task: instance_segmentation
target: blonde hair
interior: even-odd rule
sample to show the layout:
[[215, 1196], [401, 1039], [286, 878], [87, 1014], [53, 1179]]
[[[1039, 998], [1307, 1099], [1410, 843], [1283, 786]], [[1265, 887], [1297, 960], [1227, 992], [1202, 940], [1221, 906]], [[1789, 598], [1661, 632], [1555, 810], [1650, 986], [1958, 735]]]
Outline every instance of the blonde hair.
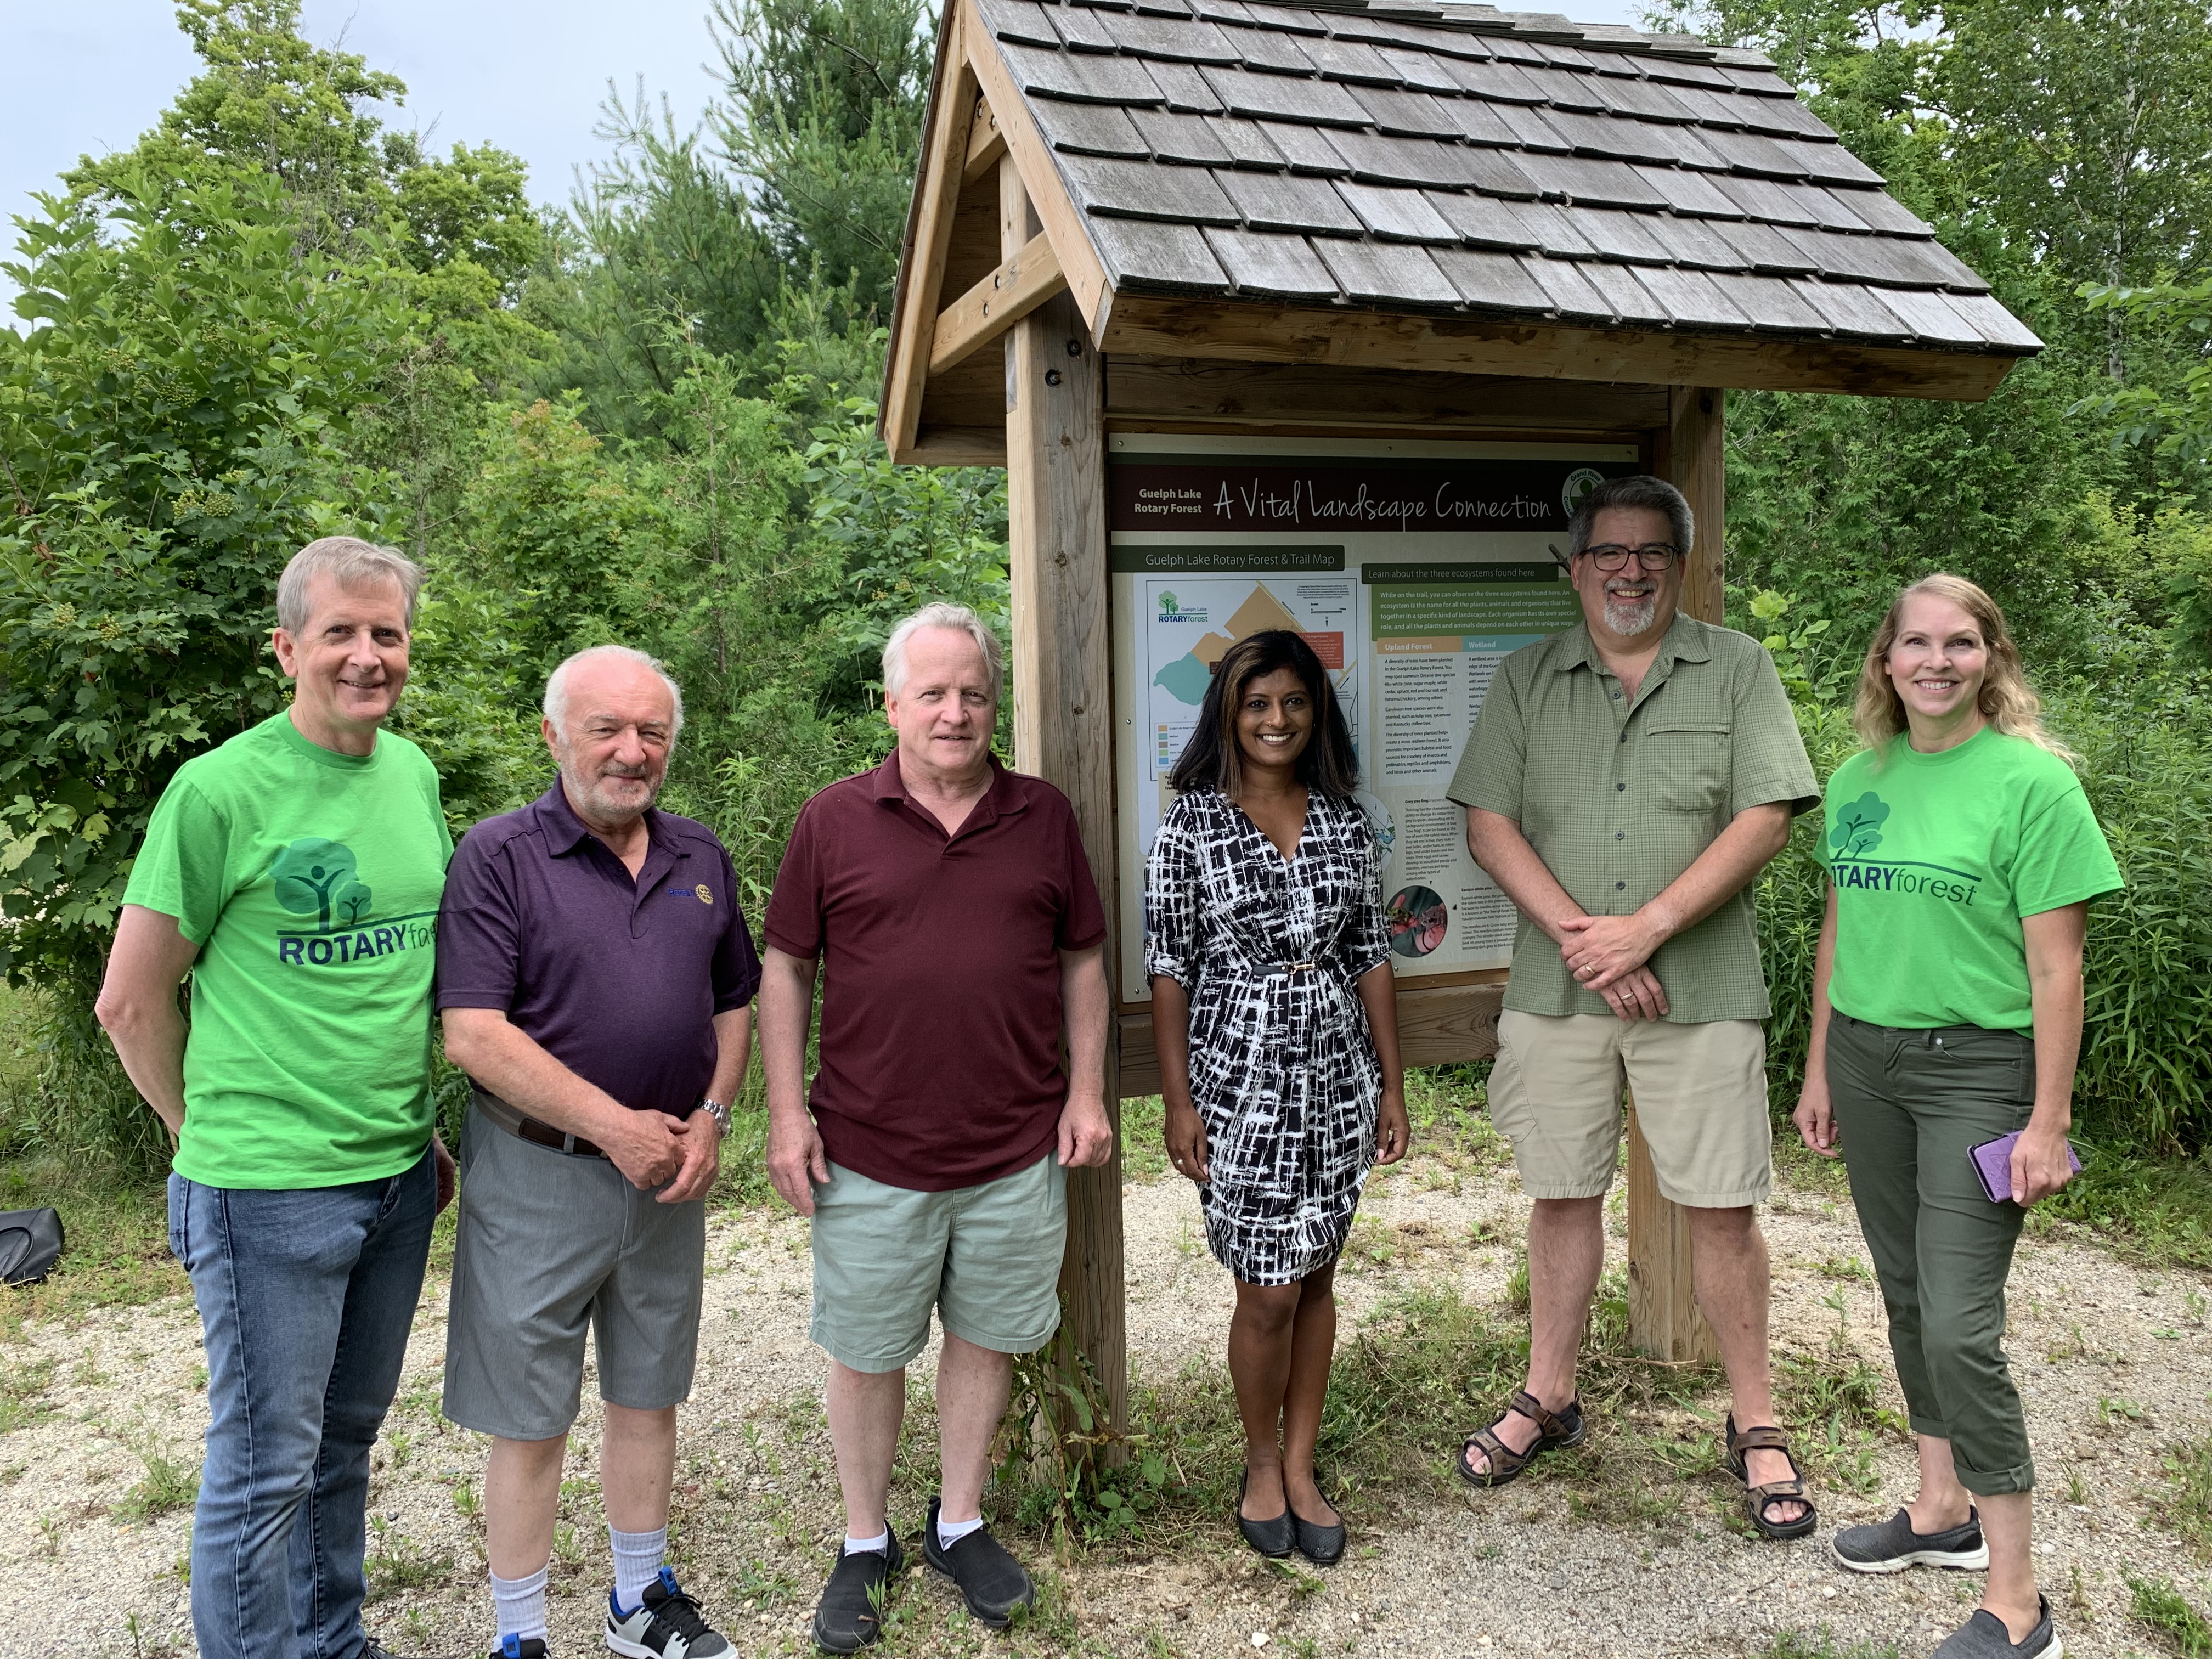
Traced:
[[1983, 716], [2001, 733], [2021, 738], [2071, 762], [2074, 755], [2048, 733], [2040, 719], [2041, 701], [2027, 679], [2021, 655], [1999, 606], [1980, 586], [1954, 574], [1937, 572], [1909, 585], [1898, 593], [1869, 645], [1857, 686], [1851, 721], [1862, 742], [1879, 757], [1908, 725], [1905, 708], [1887, 672], [1887, 659], [1899, 630], [1905, 605], [1913, 597], [1926, 596], [1948, 601], [1967, 612], [1981, 632], [1988, 661], [1978, 702]]

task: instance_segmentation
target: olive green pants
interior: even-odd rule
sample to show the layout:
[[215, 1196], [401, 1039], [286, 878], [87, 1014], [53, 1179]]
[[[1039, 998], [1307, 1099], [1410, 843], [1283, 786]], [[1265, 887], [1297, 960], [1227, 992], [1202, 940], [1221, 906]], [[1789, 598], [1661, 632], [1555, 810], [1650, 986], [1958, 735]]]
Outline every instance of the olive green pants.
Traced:
[[2022, 1407], [2002, 1344], [2006, 1322], [2005, 1285], [2025, 1211], [1987, 1198], [1970, 1163], [1971, 1147], [2027, 1126], [2035, 1095], [2034, 1042], [2027, 1034], [1971, 1027], [1908, 1030], [1875, 1026], [1836, 1012], [1829, 1024], [1826, 1079], [1854, 1201], [1886, 1302], [1892, 1351], [1915, 1432], [1949, 1439], [1959, 1480], [1972, 1493], [1986, 1496], [2031, 1491], [2035, 1480]]

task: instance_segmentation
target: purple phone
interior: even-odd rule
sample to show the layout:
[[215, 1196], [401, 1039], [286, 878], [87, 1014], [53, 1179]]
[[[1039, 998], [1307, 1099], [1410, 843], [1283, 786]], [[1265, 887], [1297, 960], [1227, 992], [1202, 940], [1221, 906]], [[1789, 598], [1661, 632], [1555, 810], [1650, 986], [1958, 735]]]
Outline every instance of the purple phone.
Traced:
[[[2022, 1132], [2018, 1131], [1973, 1146], [1969, 1154], [1984, 1194], [1993, 1202], [2011, 1201], [2013, 1194], [2009, 1161], [2014, 1146]], [[2079, 1153], [2070, 1141], [2067, 1144], [2071, 1170], [2078, 1174], [2083, 1166]]]

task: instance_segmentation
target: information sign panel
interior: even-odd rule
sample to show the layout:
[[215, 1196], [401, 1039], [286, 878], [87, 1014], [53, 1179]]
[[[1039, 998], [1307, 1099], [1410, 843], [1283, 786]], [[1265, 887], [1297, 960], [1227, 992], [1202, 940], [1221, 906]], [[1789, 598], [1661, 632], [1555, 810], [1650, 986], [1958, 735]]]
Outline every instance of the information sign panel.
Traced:
[[1142, 959], [1142, 860], [1172, 793], [1166, 780], [1194, 729], [1216, 665], [1236, 640], [1269, 628], [1299, 631], [1332, 674], [1360, 757], [1363, 803], [1385, 846], [1384, 896], [1401, 979], [1505, 966], [1515, 927], [1511, 906], [1466, 854], [1462, 811], [1444, 794], [1497, 665], [1506, 654], [1578, 619], [1577, 600], [1555, 557], [1573, 501], [1600, 480], [1638, 471], [1635, 445], [1256, 438], [1146, 434], [1109, 438], [1108, 492], [1115, 642], [1123, 1000], [1149, 1000]]

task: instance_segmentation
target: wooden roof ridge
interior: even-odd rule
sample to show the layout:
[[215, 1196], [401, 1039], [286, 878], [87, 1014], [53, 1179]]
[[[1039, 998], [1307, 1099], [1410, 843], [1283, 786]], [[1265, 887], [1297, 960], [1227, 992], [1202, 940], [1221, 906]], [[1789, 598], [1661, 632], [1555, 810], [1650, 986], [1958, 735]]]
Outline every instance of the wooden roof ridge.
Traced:
[[[945, 7], [898, 283], [883, 399], [883, 431], [895, 455], [921, 458], [923, 428], [979, 428], [991, 424], [993, 341], [1023, 314], [1066, 290], [1098, 350], [1121, 355], [1978, 399], [2040, 343], [1753, 50], [1451, 0], [953, 0]], [[1005, 160], [1042, 228], [1018, 250], [1001, 242], [994, 171]]]

